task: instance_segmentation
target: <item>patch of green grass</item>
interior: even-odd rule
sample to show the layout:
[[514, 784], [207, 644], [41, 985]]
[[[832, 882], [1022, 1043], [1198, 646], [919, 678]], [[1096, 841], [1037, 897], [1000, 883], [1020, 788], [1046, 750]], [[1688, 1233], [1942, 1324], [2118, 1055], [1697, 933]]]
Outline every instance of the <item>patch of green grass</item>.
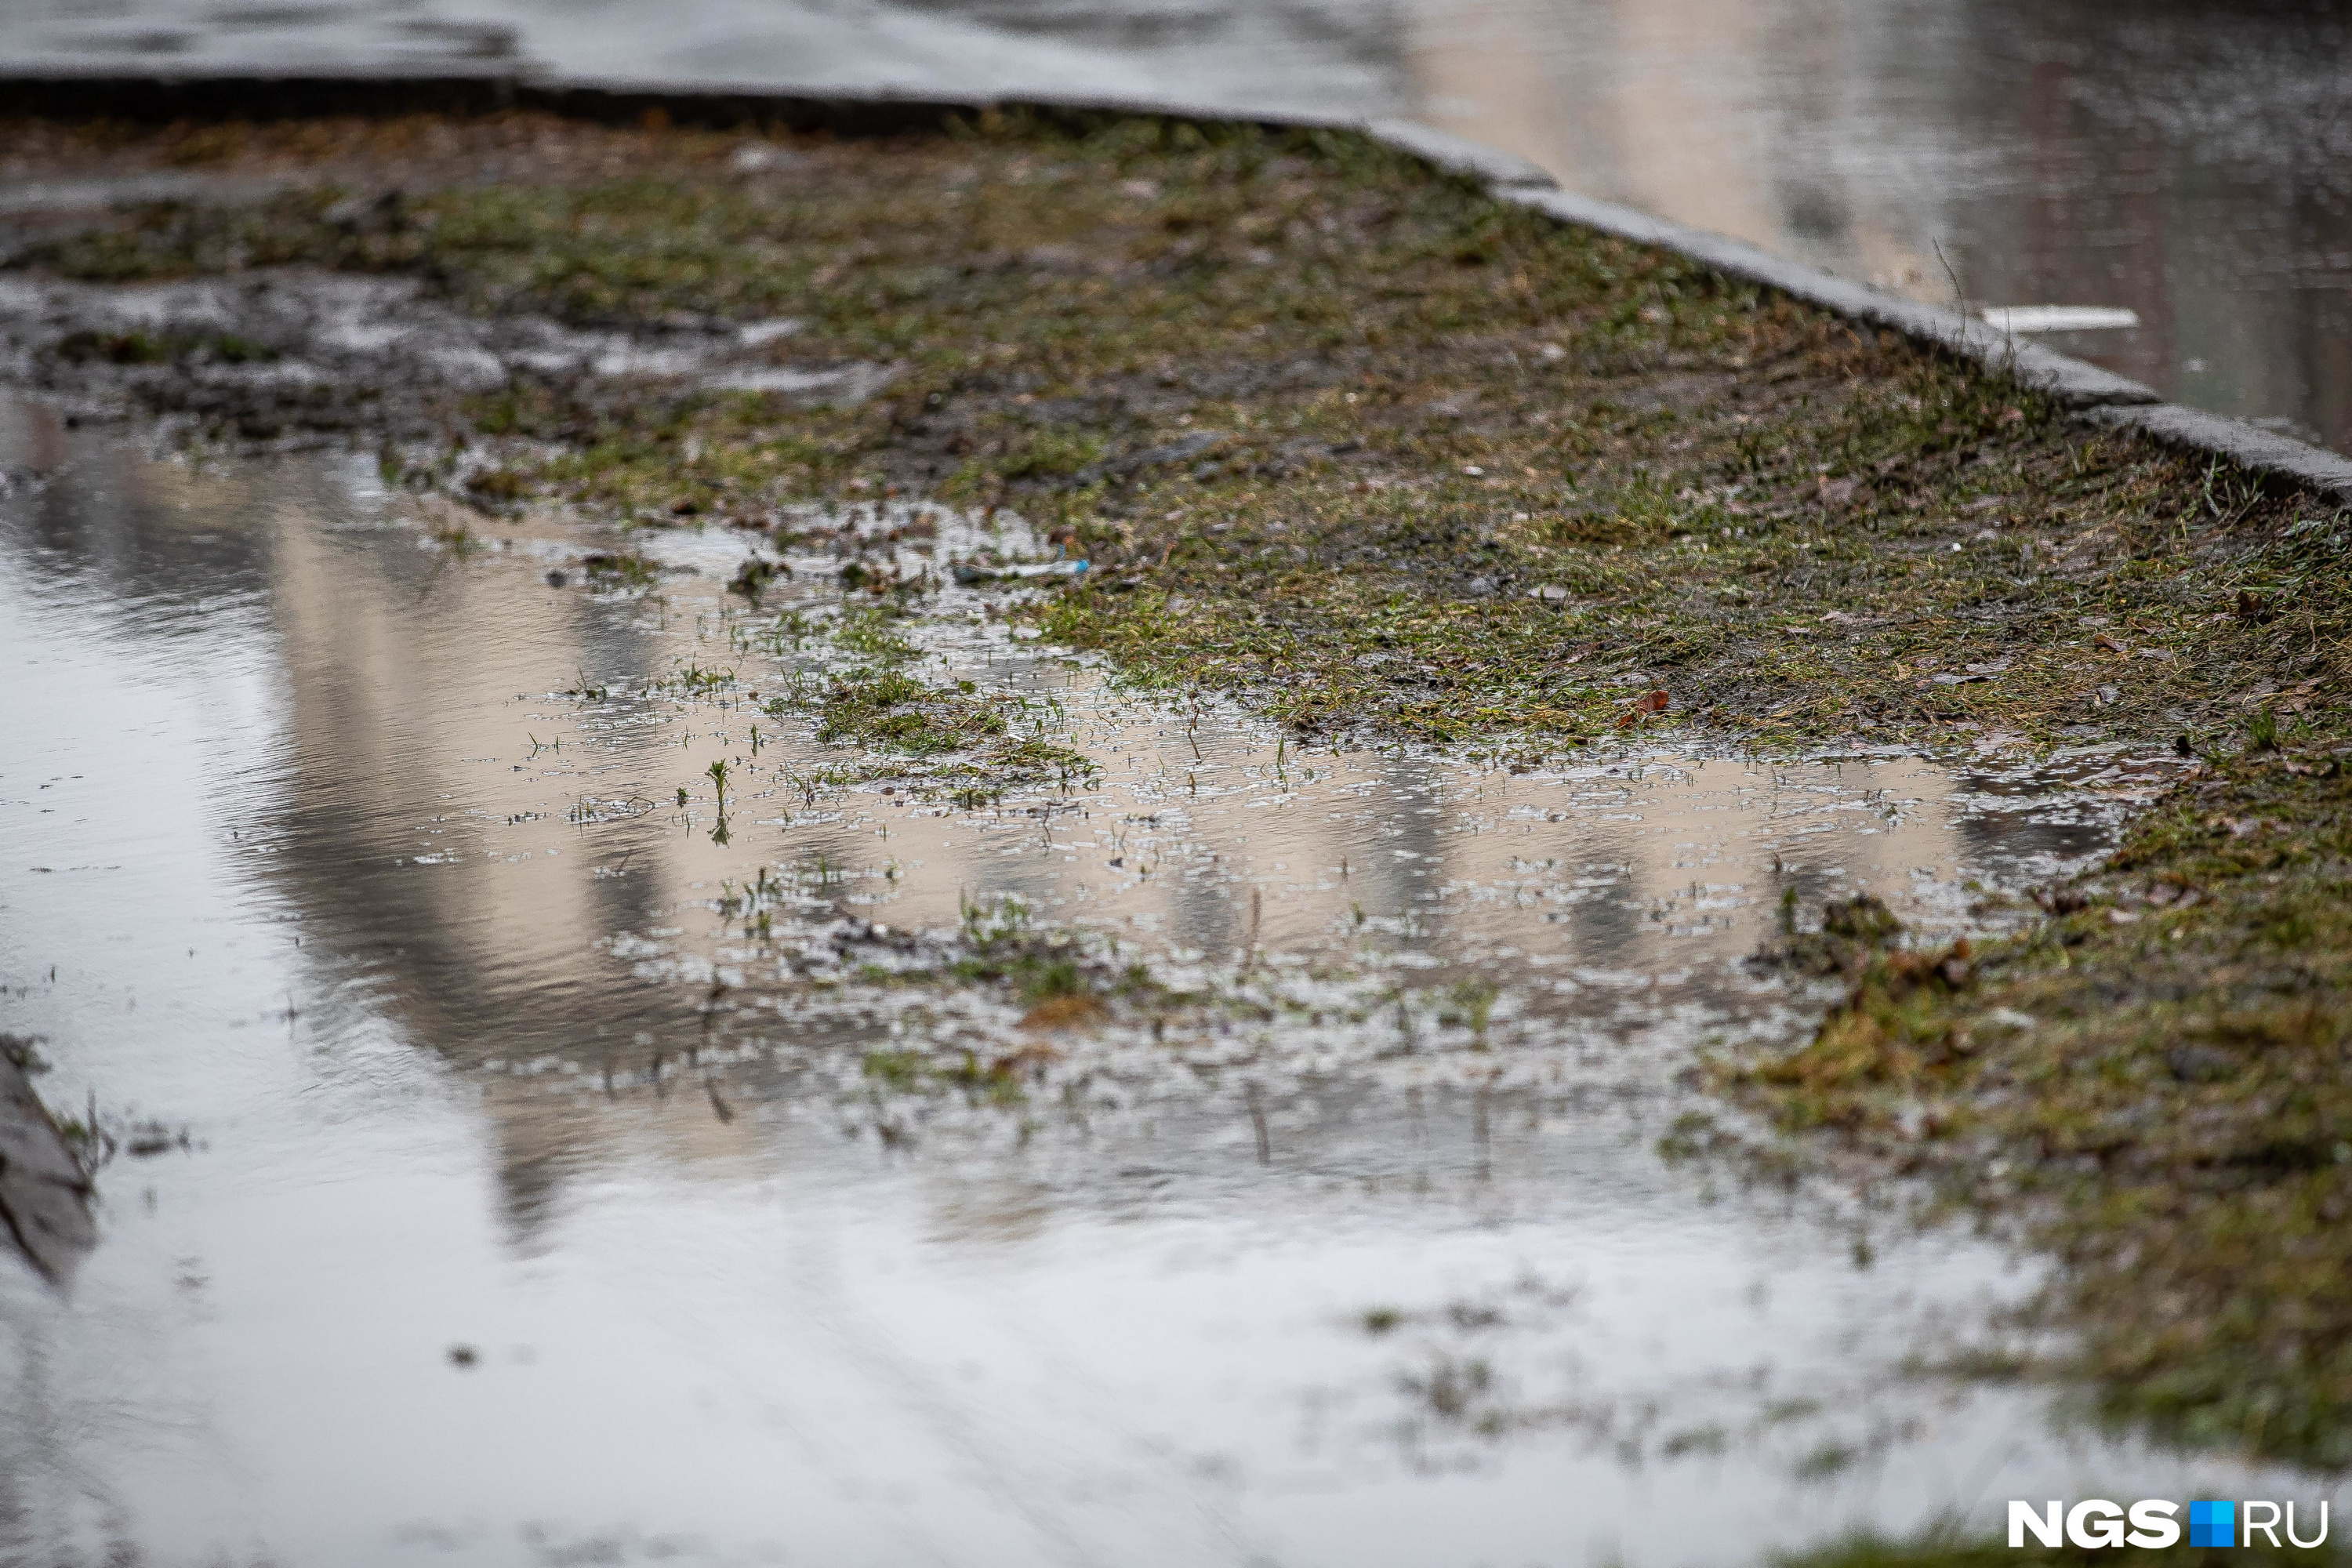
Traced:
[[2288, 746], [2212, 762], [2132, 826], [2109, 867], [2050, 894], [2049, 914], [2016, 938], [1969, 950], [1913, 951], [1856, 942], [1846, 949], [1851, 994], [1804, 1047], [1731, 1076], [1791, 1129], [1828, 1129], [1891, 1168], [1934, 1176], [1956, 1200], [2027, 1216], [2061, 1265], [2042, 1310], [2081, 1338], [2078, 1363], [2112, 1415], [2149, 1422], [2178, 1438], [2336, 1467], [2352, 1462], [2352, 780], [2344, 749]]
[[1019, 1050], [990, 1060], [966, 1051], [959, 1061], [940, 1062], [914, 1050], [869, 1051], [862, 1060], [862, 1075], [880, 1092], [898, 1094], [929, 1093], [958, 1088], [980, 1100], [1002, 1109], [1025, 1103], [1024, 1077], [1043, 1058]]
[[906, 662], [917, 657], [918, 650], [890, 628], [894, 623], [907, 618], [904, 611], [896, 605], [881, 605], [871, 606], [845, 606], [834, 626], [834, 640], [845, 650], [886, 666]]
[[427, 530], [427, 537], [440, 549], [457, 560], [467, 560], [492, 548], [463, 521], [453, 518], [443, 518], [431, 523]]
[[[726, 137], [611, 133], [519, 118], [460, 134], [604, 149], [598, 175], [419, 183], [355, 224], [334, 190], [295, 191], [257, 206], [153, 205], [118, 228], [45, 240], [26, 263], [87, 278], [142, 278], [284, 262], [413, 274], [465, 308], [599, 322], [791, 315], [796, 359], [888, 361], [898, 380], [864, 407], [796, 410], [764, 395], [524, 379], [457, 405], [522, 486], [640, 521], [735, 520], [780, 503], [891, 489], [1013, 505], [1055, 526], [1097, 568], [1034, 612], [1056, 638], [1109, 651], [1135, 680], [1241, 692], [1297, 728], [1465, 739], [1507, 731], [1571, 740], [1666, 723], [1783, 743], [1858, 732], [1936, 744], [2003, 729], [2044, 741], [2213, 726], [2246, 689], [2318, 676], [2337, 692], [2348, 616], [2342, 514], [2216, 464], [2085, 426], [2016, 383], [1711, 273], [1684, 258], [1562, 226], [1352, 135], [1129, 118], [1073, 131], [1011, 115], [931, 142], [807, 142], [790, 182], [728, 174]], [[294, 132], [255, 132], [249, 155]]]
[[[887, 665], [843, 671], [812, 694], [771, 699], [766, 710], [778, 719], [812, 705], [816, 710], [815, 738], [822, 742], [856, 744], [915, 759], [966, 753], [936, 776], [961, 781], [972, 805], [1010, 784], [1051, 779], [1066, 784], [1092, 777], [1096, 766], [1085, 754], [1038, 737], [1011, 734], [1010, 722], [1022, 710], [1016, 700], [973, 695], [967, 681], [954, 688], [929, 685], [898, 668]], [[869, 639], [888, 636], [877, 630], [883, 620], [854, 622], [851, 636]]]
[[736, 672], [732, 667], [706, 667], [694, 660], [674, 666], [671, 674], [656, 684], [662, 687], [689, 696], [705, 695], [736, 684]]
[[891, 1092], [913, 1092], [920, 1089], [929, 1074], [929, 1064], [921, 1053], [909, 1050], [878, 1050], [866, 1052], [862, 1063], [862, 1074], [881, 1088]]
[[[1622, 421], [1591, 378], [1490, 370], [1476, 437], [1451, 418], [1431, 429], [1444, 383], [1389, 375], [1336, 420], [1331, 404], [1262, 410], [1267, 436], [1216, 479], [1159, 481], [1083, 533], [1096, 569], [1037, 614], [1049, 637], [1111, 653], [1134, 679], [1162, 687], [1233, 689], [1307, 731], [1361, 730], [1461, 741], [1504, 729], [1586, 737], [1661, 721], [1633, 700], [1664, 691], [1664, 720], [1780, 742], [1863, 732], [1935, 743], [1999, 731], [2053, 741], [2220, 723], [2250, 682], [2343, 684], [2347, 636], [2347, 578], [2334, 512], [2305, 498], [2269, 495], [2239, 475], [2226, 508], [2201, 503], [2186, 460], [2130, 440], [2086, 435], [2025, 390], [1760, 303], [1738, 312], [1797, 395], [1733, 374], [1722, 354], [1647, 380], [1686, 403], [1671, 426]], [[1381, 460], [1265, 480], [1283, 447], [1302, 440], [1381, 446]], [[2234, 613], [2232, 595], [2242, 582], [2294, 583], [2300, 635]], [[2309, 524], [2338, 543], [2314, 550]]]
[[[932, 687], [899, 670], [886, 668], [854, 669], [835, 678], [819, 697], [816, 739], [825, 742], [850, 742], [919, 757], [969, 749], [1004, 732], [1005, 721], [999, 706], [943, 688]], [[789, 700], [778, 699], [769, 706], [781, 718]]]
[[987, 758], [992, 770], [1031, 779], [1051, 777], [1065, 783], [1090, 779], [1098, 770], [1095, 762], [1081, 752], [1032, 735], [1006, 740], [991, 749]]
[[490, 468], [474, 472], [466, 479], [464, 487], [469, 497], [495, 505], [515, 503], [530, 494], [530, 481], [523, 476], [508, 468]]
[[610, 588], [642, 589], [655, 585], [660, 579], [660, 565], [651, 558], [632, 551], [592, 552], [583, 557], [582, 563], [593, 585]]
[[952, 967], [951, 975], [961, 983], [999, 988], [1031, 1010], [1031, 1017], [1052, 1023], [1088, 1023], [1108, 1016], [1108, 1003], [1114, 998], [1162, 1006], [1176, 1000], [1157, 984], [1141, 965], [1121, 966], [1075, 932], [1033, 928], [1025, 904], [1007, 898], [990, 904], [964, 901], [961, 936], [963, 953]]
[[940, 487], [942, 499], [961, 502], [994, 500], [1023, 481], [1065, 482], [1104, 458], [1109, 444], [1100, 432], [1062, 427], [1029, 432], [1015, 427], [998, 437], [991, 456], [971, 460], [949, 477]]
[[[509, 463], [539, 488], [574, 502], [643, 521], [723, 521], [826, 491], [850, 476], [858, 449], [854, 436], [779, 426], [786, 416], [778, 400], [762, 395], [680, 395], [649, 391], [619, 408], [578, 406], [568, 393], [528, 389], [476, 403], [498, 432], [539, 440], [565, 439], [553, 452], [517, 448]], [[800, 424], [839, 426], [848, 422], [843, 416], [801, 417]]]
[[790, 575], [788, 568], [781, 563], [751, 556], [741, 563], [728, 584], [729, 592], [747, 598], [754, 608], [759, 607], [768, 588], [780, 577]]

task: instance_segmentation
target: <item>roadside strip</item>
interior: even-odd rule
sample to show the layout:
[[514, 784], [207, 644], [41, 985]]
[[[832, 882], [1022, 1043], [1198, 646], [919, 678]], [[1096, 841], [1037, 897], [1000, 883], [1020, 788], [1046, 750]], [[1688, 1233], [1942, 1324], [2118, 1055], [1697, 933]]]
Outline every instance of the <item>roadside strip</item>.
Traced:
[[1139, 114], [1276, 128], [1356, 130], [1447, 173], [1481, 181], [1493, 195], [1587, 228], [1678, 253], [1725, 274], [2007, 372], [2104, 426], [2138, 431], [2174, 447], [2217, 457], [2277, 481], [2352, 501], [2352, 459], [2239, 420], [2168, 403], [2144, 384], [2034, 343], [1947, 307], [1909, 300], [1773, 254], [1749, 243], [1561, 189], [1550, 174], [1522, 156], [1411, 121], [1271, 114], [1202, 104], [1113, 99], [1001, 99], [804, 92], [761, 85], [575, 78], [520, 71], [306, 71], [298, 75], [7, 69], [0, 65], [0, 101], [23, 115], [106, 114], [135, 121], [254, 116], [257, 97], [266, 92], [269, 117], [527, 109], [605, 122], [659, 115], [679, 124], [724, 125], [754, 121], [856, 135], [932, 129], [950, 117], [999, 110], [1066, 118]]

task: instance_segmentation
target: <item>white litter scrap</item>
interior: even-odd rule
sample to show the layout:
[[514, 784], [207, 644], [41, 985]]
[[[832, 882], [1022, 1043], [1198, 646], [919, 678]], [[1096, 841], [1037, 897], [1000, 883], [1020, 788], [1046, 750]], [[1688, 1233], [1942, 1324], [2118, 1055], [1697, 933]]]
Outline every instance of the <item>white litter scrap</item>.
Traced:
[[2132, 329], [2141, 324], [2137, 312], [2127, 308], [2111, 307], [2053, 305], [2031, 305], [1990, 308], [1982, 310], [1982, 319], [2000, 331], [2018, 334]]
[[951, 568], [958, 583], [968, 585], [992, 581], [1010, 581], [1055, 577], [1077, 577], [1087, 571], [1089, 563], [1084, 559], [994, 565], [977, 563], [958, 563]]

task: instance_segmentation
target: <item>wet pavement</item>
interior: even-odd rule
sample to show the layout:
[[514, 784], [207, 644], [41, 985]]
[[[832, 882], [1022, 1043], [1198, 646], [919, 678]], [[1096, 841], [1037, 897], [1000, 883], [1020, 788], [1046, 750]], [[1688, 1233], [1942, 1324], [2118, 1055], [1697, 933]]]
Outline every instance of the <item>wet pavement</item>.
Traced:
[[[956, 557], [1048, 555], [1018, 520], [877, 502], [828, 519], [943, 584], [893, 629], [916, 676], [1003, 697], [1040, 739], [1084, 752], [1096, 772], [957, 805], [942, 779], [814, 740], [806, 714], [767, 701], [868, 658], [826, 553], [802, 553], [756, 611], [723, 587], [762, 542], [720, 529], [638, 532], [654, 580], [632, 588], [583, 572], [613, 535], [551, 512], [472, 518], [383, 487], [373, 458], [159, 459], [36, 405], [0, 409], [0, 1030], [42, 1038], [41, 1094], [96, 1127], [99, 1239], [60, 1285], [0, 1259], [0, 1561], [192, 1563], [1736, 1563], [1865, 1522], [1898, 1530], [2014, 1495], [2245, 1495], [2266, 1482], [2071, 1424], [2063, 1393], [1933, 1372], [1990, 1344], [2040, 1267], [1984, 1238], [1927, 1231], [1828, 1181], [1758, 1183], [1745, 1165], [1676, 1155], [1726, 1111], [1690, 1083], [1700, 1057], [1792, 1038], [1821, 1000], [1746, 964], [1780, 903], [1873, 889], [1929, 933], [1998, 927], [1999, 898], [2094, 856], [2170, 766], [2103, 748], [2058, 758], [1747, 760], [1653, 746], [1535, 764], [1462, 752], [1302, 752], [1232, 707], [1130, 693], [1001, 614], [1017, 588], [956, 584]], [[1096, 1027], [1050, 1030], [998, 991], [928, 979], [1007, 923], [1056, 932], [1194, 1001], [1119, 1005]]]
[[1164, 99], [1257, 110], [1414, 117], [1530, 156], [1580, 191], [1737, 237], [1920, 298], [2000, 311], [2046, 343], [2154, 384], [2168, 397], [2352, 451], [2352, 102], [2344, 8], [2318, 0], [2246, 7], [2170, 0], [2148, 5], [1877, 0], [906, 0], [895, 5], [815, 0], [783, 6], [715, 0], [662, 6], [656, 29], [641, 6], [501, 0], [239, 6], [185, 0], [34, 0], [0, 19], [0, 60], [21, 66], [186, 70], [316, 68], [509, 69], [815, 88]]

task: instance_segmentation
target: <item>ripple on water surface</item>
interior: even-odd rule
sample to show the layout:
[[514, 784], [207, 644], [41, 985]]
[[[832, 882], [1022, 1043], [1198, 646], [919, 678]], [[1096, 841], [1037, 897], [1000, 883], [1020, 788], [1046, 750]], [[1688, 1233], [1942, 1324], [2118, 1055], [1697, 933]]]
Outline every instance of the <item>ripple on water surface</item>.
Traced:
[[[0, 1027], [46, 1037], [50, 1101], [169, 1134], [167, 1150], [102, 1171], [101, 1240], [63, 1291], [12, 1267], [0, 1287], [0, 1542], [47, 1561], [207, 1561], [1171, 1563], [1740, 1562], [1865, 1521], [1898, 1529], [2015, 1490], [2174, 1489], [2177, 1462], [2051, 1425], [2043, 1392], [1961, 1385], [1912, 1371], [1976, 1342], [2034, 1275], [1988, 1244], [1904, 1227], [1832, 1192], [1759, 1188], [1659, 1157], [1697, 1053], [1787, 1039], [1819, 1002], [1744, 965], [1780, 905], [1869, 889], [1931, 933], [1999, 923], [1998, 897], [2095, 855], [2161, 767], [2109, 755], [1957, 767], [1897, 755], [1763, 761], [1650, 750], [1538, 763], [1417, 750], [1300, 751], [1230, 705], [1144, 699], [1003, 619], [1004, 584], [956, 585], [952, 556], [1044, 554], [1017, 521], [879, 506], [821, 519], [882, 563], [941, 579], [921, 615], [842, 637], [835, 554], [801, 544], [757, 611], [723, 586], [761, 542], [718, 531], [641, 537], [650, 587], [583, 574], [613, 538], [553, 518], [473, 518], [471, 534], [347, 460], [161, 463], [20, 406], [1, 420], [0, 644], [7, 660]], [[874, 768], [772, 700], [877, 658], [982, 700], [1092, 767], [1005, 790]], [[1167, 1006], [1121, 1005], [1092, 1032], [1040, 1032], [1001, 991], [935, 982], [974, 921], [1076, 933], [1091, 963], [1140, 965]], [[964, 1088], [954, 1064], [1011, 1056], [1017, 1079]]]

